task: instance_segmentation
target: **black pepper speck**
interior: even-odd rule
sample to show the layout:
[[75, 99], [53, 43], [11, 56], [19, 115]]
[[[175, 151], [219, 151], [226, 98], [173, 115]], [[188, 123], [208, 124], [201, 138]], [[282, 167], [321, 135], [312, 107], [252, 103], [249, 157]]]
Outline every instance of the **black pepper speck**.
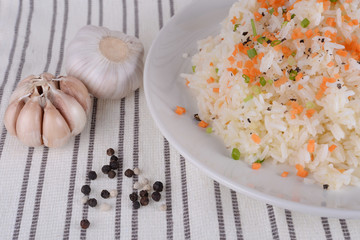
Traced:
[[102, 190], [101, 195], [102, 198], [106, 199], [110, 197], [110, 195], [109, 191], [105, 190]]
[[111, 169], [110, 165], [104, 165], [101, 170], [104, 174], [108, 174], [108, 173]]
[[96, 207], [97, 203], [97, 200], [94, 198], [90, 198], [87, 202], [90, 207]]
[[91, 191], [91, 189], [89, 185], [83, 185], [81, 189], [81, 192], [86, 195], [89, 195]]
[[151, 196], [153, 200], [157, 202], [160, 201], [161, 197], [161, 194], [158, 192], [153, 192]]
[[84, 220], [81, 220], [80, 225], [82, 229], [86, 229], [90, 226], [90, 222], [86, 219], [82, 219]]
[[114, 155], [115, 152], [114, 149], [110, 148], [109, 149], [108, 148], [106, 152], [108, 156], [110, 156]]
[[97, 173], [94, 171], [90, 171], [88, 174], [88, 178], [91, 180], [95, 180], [97, 177]]

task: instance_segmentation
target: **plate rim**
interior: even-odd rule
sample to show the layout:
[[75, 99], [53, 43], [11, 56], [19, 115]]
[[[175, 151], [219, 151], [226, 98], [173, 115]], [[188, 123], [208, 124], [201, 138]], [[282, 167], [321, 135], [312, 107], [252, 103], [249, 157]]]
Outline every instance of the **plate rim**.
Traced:
[[[305, 213], [314, 216], [339, 218], [350, 219], [360, 219], [360, 210], [350, 210], [330, 207], [314, 206], [309, 204], [292, 201], [267, 194], [260, 191], [235, 182], [222, 175], [221, 176], [199, 161], [194, 158], [186, 149], [183, 149], [176, 139], [167, 131], [166, 127], [160, 121], [155, 109], [151, 103], [151, 94], [148, 85], [151, 81], [149, 75], [149, 60], [153, 54], [156, 43], [161, 39], [164, 34], [177, 19], [181, 18], [182, 15], [200, 1], [192, 1], [187, 5], [185, 6], [170, 19], [157, 34], [151, 45], [145, 60], [144, 73], [144, 90], [146, 102], [152, 118], [163, 136], [167, 139], [172, 146], [177, 149], [184, 158], [189, 161], [210, 178], [237, 192], [245, 195], [251, 198], [259, 200], [266, 204], [267, 203], [281, 208], [290, 210], [301, 213]], [[232, 1], [236, 3], [236, 0]]]

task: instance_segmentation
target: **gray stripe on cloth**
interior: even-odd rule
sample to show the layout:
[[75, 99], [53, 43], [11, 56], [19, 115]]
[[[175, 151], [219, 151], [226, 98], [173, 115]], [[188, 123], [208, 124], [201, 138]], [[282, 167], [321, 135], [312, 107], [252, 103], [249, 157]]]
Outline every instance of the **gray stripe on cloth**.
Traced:
[[289, 234], [291, 240], [297, 240], [293, 222], [292, 215], [291, 211], [290, 211], [286, 209], [284, 210], [285, 212], [286, 220], [288, 228]]
[[69, 239], [70, 227], [72, 216], [72, 211], [74, 194], [76, 177], [77, 169], [78, 155], [80, 143], [81, 134], [80, 134], [75, 137], [74, 147], [73, 150], [71, 168], [69, 184], [67, 199], [67, 204], [65, 221], [64, 226], [63, 238], [64, 240]]
[[[135, 92], [134, 103], [135, 104], [134, 109], [134, 126], [133, 159], [133, 168], [138, 167], [138, 163], [139, 159], [138, 160], [139, 134], [139, 90], [138, 88]], [[132, 212], [132, 219], [131, 226], [132, 230], [131, 239], [136, 240], [138, 239], [138, 210], [133, 209]], [[139, 37], [139, 19], [138, 0], [134, 0], [134, 4], [135, 24], [135, 35], [138, 39]], [[138, 182], [138, 177], [136, 174], [133, 178], [133, 182], [134, 184], [137, 180]]]
[[103, 26], [103, 0], [99, 0], [99, 26]]
[[325, 217], [321, 217], [321, 220], [325, 235], [325, 236], [327, 240], [331, 240], [333, 239], [332, 236], [329, 223], [328, 220], [329, 219]]
[[[119, 127], [118, 140], [118, 156], [120, 164], [119, 167], [117, 177], [117, 187], [118, 195], [116, 199], [115, 212], [115, 239], [118, 240], [121, 238], [121, 216], [122, 196], [123, 174], [123, 162], [124, 156], [123, 152], [124, 146], [124, 140], [125, 118], [125, 105], [126, 99], [122, 97], [120, 105]], [[122, 0], [123, 28], [123, 32], [126, 33], [127, 31], [127, 17], [126, 0]]]
[[159, 0], [157, 1], [158, 5], [158, 12], [159, 18], [158, 16], [159, 22], [159, 28], [161, 29], [163, 26], [163, 19], [162, 4], [162, 0]]
[[29, 179], [29, 177], [34, 150], [33, 146], [28, 149], [27, 159], [24, 171], [23, 178], [20, 195], [18, 205], [15, 223], [14, 226], [13, 236], [12, 238], [13, 240], [18, 239], [20, 231], [21, 224], [23, 213], [26, 197], [27, 190]]
[[189, 218], [189, 214], [188, 195], [187, 182], [186, 163], [184, 158], [181, 154], [180, 157], [181, 177], [182, 194], [183, 210], [183, 216], [184, 234], [184, 238], [187, 239], [191, 239], [190, 223]]
[[171, 181], [170, 154], [170, 150], [169, 143], [165, 137], [164, 139], [164, 155], [165, 175], [165, 193], [166, 199], [165, 197], [166, 207], [166, 217], [167, 235], [167, 239], [173, 239], [173, 223], [172, 202]]
[[344, 237], [345, 240], [349, 240], [351, 239], [350, 232], [349, 232], [347, 224], [345, 219], [339, 219], [339, 220], [341, 227]]
[[266, 204], [267, 208], [268, 215], [270, 223], [272, 234], [273, 239], [279, 239], [278, 226], [277, 228], [276, 218], [274, 212], [273, 206], [269, 204]]
[[219, 239], [226, 239], [225, 226], [224, 222], [223, 209], [222, 204], [220, 187], [218, 182], [214, 181], [214, 189], [216, 204], [216, 208], [218, 221], [219, 233]]
[[[36, 193], [34, 206], [31, 226], [30, 230], [29, 239], [35, 239], [36, 232], [39, 215], [41, 200], [42, 192], [44, 181], [45, 172], [47, 163], [49, 148], [45, 147], [44, 147], [43, 151], [42, 158], [39, 175], [38, 180], [37, 190]], [[46, 64], [44, 68], [44, 72], [47, 72], [51, 61], [53, 46], [54, 37], [56, 21], [57, 9], [57, 1], [53, 0], [53, 12], [52, 17], [50, 34], [47, 53], [47, 57]]]
[[[30, 147], [28, 151], [27, 159], [24, 172], [22, 184], [19, 200], [16, 217], [13, 234], [13, 239], [18, 239], [20, 230], [23, 213], [26, 197], [27, 190], [32, 159], [34, 148]], [[27, 20], [26, 30], [26, 34], [24, 44], [22, 50], [21, 58], [16, 77], [16, 79], [20, 79], [22, 72], [25, 60], [26, 60], [26, 54], [27, 48], [29, 44], [29, 40], [33, 13], [34, 9], [34, 4], [33, 0], [30, 0], [29, 4], [30, 4], [29, 14]], [[2, 131], [5, 132], [4, 141], [5, 143], [5, 139], [7, 131]], [[16, 86], [16, 83], [13, 85]]]
[[118, 151], [119, 165], [117, 177], [117, 187], [118, 195], [116, 199], [115, 214], [115, 239], [120, 239], [121, 235], [121, 215], [122, 195], [123, 173], [123, 161], [124, 157], [123, 153], [124, 145], [124, 140], [125, 118], [125, 98], [121, 98], [120, 109], [120, 114], [119, 118], [120, 126], [119, 124], [118, 143]]
[[[96, 118], [97, 110], [97, 99], [95, 96], [93, 100], [93, 105], [91, 119], [90, 127], [89, 142], [88, 153], [86, 170], [86, 174], [90, 171], [92, 170], [93, 160], [94, 143], [95, 139]], [[87, 204], [83, 205], [82, 215], [82, 219], [87, 219], [88, 215], [88, 210], [89, 206]], [[86, 229], [81, 229], [80, 235], [80, 239], [86, 239], [86, 233], [87, 233]], [[89, 178], [86, 178], [85, 183], [85, 185], [90, 185], [91, 182]]]
[[[2, 84], [1, 83], [0, 90], [0, 104], [1, 104], [3, 93], [6, 84], [7, 84], [9, 76], [13, 61], [16, 48], [17, 44], [19, 29], [20, 22], [22, 14], [22, 10], [23, 0], [20, 0], [19, 3], [16, 19], [12, 44], [8, 60], [8, 64], [6, 68], [5, 73]], [[1, 146], [0, 148], [0, 158], [1, 156], [2, 148]], [[0, 142], [0, 147], [1, 145], [1, 143]]]
[[64, 18], [62, 28], [61, 43], [60, 45], [59, 58], [56, 69], [56, 73], [55, 74], [56, 76], [60, 74], [61, 68], [63, 63], [64, 51], [64, 47], [65, 43], [67, 26], [68, 20], [69, 5], [68, 0], [65, 0], [64, 3]]
[[241, 221], [240, 213], [239, 208], [237, 196], [235, 191], [234, 190], [230, 190], [231, 194], [232, 204], [234, 217], [234, 221], [236, 230], [236, 235], [238, 240], [240, 240], [244, 239], [243, 237]]
[[174, 16], [175, 12], [174, 7], [174, 1], [173, 0], [169, 0], [170, 4], [170, 15], [171, 17]]
[[29, 237], [29, 239], [35, 239], [39, 214], [40, 209], [41, 199], [44, 181], [45, 173], [47, 162], [49, 149], [48, 147], [44, 147], [41, 164], [38, 180], [38, 183], [36, 193], [34, 206], [32, 220]]
[[90, 25], [91, 23], [91, 13], [92, 9], [91, 4], [92, 4], [91, 0], [88, 0], [88, 5], [87, 20], [87, 25]]

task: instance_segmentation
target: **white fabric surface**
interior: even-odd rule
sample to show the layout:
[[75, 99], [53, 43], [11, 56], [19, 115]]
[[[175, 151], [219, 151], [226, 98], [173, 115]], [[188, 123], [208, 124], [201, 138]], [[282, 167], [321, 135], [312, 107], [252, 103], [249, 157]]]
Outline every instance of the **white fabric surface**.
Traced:
[[[102, 25], [111, 29], [124, 31], [132, 35], [138, 35], [143, 43], [147, 52], [159, 28], [191, 0], [120, 0], [114, 1], [80, 0], [13, 0], [0, 0], [0, 74], [1, 78], [0, 97], [0, 228], [0, 239], [184, 239], [360, 239], [360, 221], [322, 218], [289, 211], [246, 197], [216, 183], [181, 157], [177, 151], [165, 141], [152, 119], [146, 105], [143, 89], [120, 101], [97, 100], [89, 117], [87, 126], [81, 135], [74, 138], [63, 149], [26, 148], [15, 137], [9, 136], [3, 126], [3, 116], [15, 83], [26, 76], [46, 71], [65, 74], [62, 63], [64, 48], [80, 27], [87, 24]], [[111, 180], [100, 173], [101, 166], [108, 162], [105, 150], [112, 146], [123, 159], [123, 170], [138, 165], [143, 175], [152, 181], [159, 180], [165, 183], [165, 191], [159, 203], [151, 202], [149, 206], [133, 211], [128, 195], [132, 192], [133, 179], [120, 176]], [[97, 170], [99, 178], [91, 182], [92, 194], [100, 202], [109, 202], [113, 210], [106, 212], [81, 205], [81, 186], [86, 183], [86, 174], [90, 169]], [[117, 189], [121, 193], [117, 199], [103, 200], [99, 195], [102, 189]], [[86, 216], [92, 224], [86, 231], [80, 229], [79, 221]], [[159, 211], [160, 204], [167, 204], [167, 211]]]

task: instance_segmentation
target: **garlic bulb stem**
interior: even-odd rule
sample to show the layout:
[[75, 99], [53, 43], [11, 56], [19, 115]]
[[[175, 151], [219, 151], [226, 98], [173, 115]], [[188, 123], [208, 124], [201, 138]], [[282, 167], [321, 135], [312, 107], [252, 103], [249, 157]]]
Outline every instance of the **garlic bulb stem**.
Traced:
[[111, 61], [115, 62], [119, 62], [123, 61], [128, 57], [129, 51], [129, 50], [126, 43], [120, 39], [112, 37], [105, 37], [103, 38], [102, 38], [99, 44], [99, 49], [100, 51], [103, 55], [105, 57]]

